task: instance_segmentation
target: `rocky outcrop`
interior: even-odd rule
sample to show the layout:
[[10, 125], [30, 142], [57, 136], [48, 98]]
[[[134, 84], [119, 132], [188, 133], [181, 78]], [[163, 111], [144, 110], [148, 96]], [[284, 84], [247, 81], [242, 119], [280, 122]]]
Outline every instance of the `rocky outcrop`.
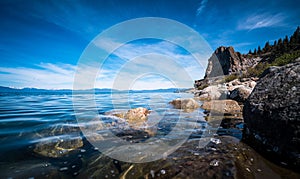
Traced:
[[182, 109], [186, 111], [194, 110], [200, 107], [197, 101], [196, 101], [192, 98], [183, 99], [179, 98], [176, 99], [170, 102], [174, 107], [174, 108], [178, 109]]
[[215, 112], [225, 114], [230, 114], [239, 113], [241, 112], [241, 108], [236, 101], [230, 100], [213, 100], [209, 101], [205, 101], [202, 105], [201, 108], [202, 108], [207, 111]]
[[274, 155], [276, 155], [283, 163], [287, 163], [292, 166], [299, 169], [300, 167], [300, 108], [300, 62], [299, 58], [296, 62], [282, 67], [273, 68], [264, 73], [264, 77], [259, 80], [255, 88], [246, 102], [244, 107], [243, 114], [246, 125], [244, 132], [244, 139], [253, 146], [264, 152], [268, 151]]
[[238, 73], [238, 74], [244, 71], [249, 67], [253, 66], [256, 62], [256, 60], [254, 59], [248, 59], [244, 57], [241, 53], [237, 52], [235, 52], [233, 47], [226, 47], [222, 46], [218, 48], [217, 48], [213, 54], [208, 61], [208, 66], [206, 70], [205, 77], [203, 78], [209, 78], [219, 76], [234, 74]]

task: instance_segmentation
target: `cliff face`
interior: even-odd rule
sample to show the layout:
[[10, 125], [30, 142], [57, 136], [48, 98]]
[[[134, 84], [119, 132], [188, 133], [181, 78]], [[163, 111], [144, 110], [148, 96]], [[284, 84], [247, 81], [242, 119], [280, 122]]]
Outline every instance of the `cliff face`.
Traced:
[[228, 75], [237, 73], [237, 74], [241, 73], [247, 69], [249, 67], [254, 65], [255, 64], [255, 60], [246, 58], [238, 52], [235, 52], [233, 47], [226, 47], [222, 46], [218, 48], [217, 48], [208, 61], [208, 66], [206, 70], [205, 77], [203, 78], [207, 78], [219, 76]]

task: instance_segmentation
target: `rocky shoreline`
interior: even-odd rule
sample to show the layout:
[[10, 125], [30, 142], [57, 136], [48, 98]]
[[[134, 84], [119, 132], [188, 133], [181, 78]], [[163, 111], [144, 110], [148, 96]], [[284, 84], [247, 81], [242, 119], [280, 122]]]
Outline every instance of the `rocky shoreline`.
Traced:
[[[209, 62], [204, 79], [195, 81], [195, 88], [193, 92], [196, 99], [203, 101], [202, 108], [209, 111], [216, 111], [226, 114], [226, 108], [237, 108], [235, 104], [239, 104], [245, 124], [243, 135], [243, 141], [253, 147], [260, 152], [266, 157], [279, 164], [292, 169], [296, 170], [300, 168], [300, 136], [299, 130], [300, 108], [299, 110], [300, 95], [299, 91], [300, 87], [300, 58], [293, 60], [293, 62], [281, 67], [269, 67], [259, 76], [254, 76], [246, 78], [236, 73], [238, 71], [245, 73], [249, 67], [254, 68], [248, 63], [242, 63], [242, 61], [247, 61], [247, 59], [243, 58], [230, 47], [219, 47], [209, 60]], [[221, 68], [227, 74], [224, 76], [220, 76], [212, 71]], [[231, 102], [227, 105], [223, 105], [225, 100], [231, 101], [232, 100], [237, 103]], [[210, 103], [214, 103], [215, 109], [210, 109]], [[215, 56], [220, 63], [216, 64]]]

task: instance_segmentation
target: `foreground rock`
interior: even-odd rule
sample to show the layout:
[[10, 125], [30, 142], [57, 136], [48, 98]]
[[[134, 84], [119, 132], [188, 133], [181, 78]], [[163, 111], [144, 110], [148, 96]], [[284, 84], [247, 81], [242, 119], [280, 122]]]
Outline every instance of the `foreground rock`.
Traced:
[[200, 107], [198, 103], [198, 102], [191, 98], [184, 99], [178, 98], [170, 102], [174, 107], [174, 108], [178, 109], [182, 109], [186, 111], [191, 111], [196, 109]]
[[290, 178], [296, 178], [300, 175], [285, 169], [281, 169], [267, 162], [258, 154], [248, 146], [242, 143], [238, 142], [238, 140], [232, 137], [220, 137], [207, 139], [210, 141], [207, 146], [202, 146], [200, 141], [196, 140], [188, 141], [173, 153], [161, 160], [145, 163], [139, 163], [135, 164], [115, 161], [105, 156], [92, 156], [86, 163], [88, 170], [83, 170], [79, 173], [78, 178], [119, 178], [123, 179], [128, 178], [163, 178], [167, 179], [172, 178], [240, 178], [279, 178], [283, 177]]
[[254, 90], [245, 104], [243, 113], [246, 126], [244, 137], [247, 142], [261, 151], [271, 153], [273, 156], [275, 153], [277, 159], [297, 169], [300, 168], [300, 104], [299, 106], [300, 98], [300, 59], [295, 63], [286, 65], [286, 66], [271, 70], [259, 81]]
[[210, 101], [204, 101], [203, 105], [200, 107], [204, 109], [204, 110], [218, 113], [227, 114], [232, 114], [239, 113], [241, 112], [241, 108], [236, 101], [230, 100], [212, 100]]

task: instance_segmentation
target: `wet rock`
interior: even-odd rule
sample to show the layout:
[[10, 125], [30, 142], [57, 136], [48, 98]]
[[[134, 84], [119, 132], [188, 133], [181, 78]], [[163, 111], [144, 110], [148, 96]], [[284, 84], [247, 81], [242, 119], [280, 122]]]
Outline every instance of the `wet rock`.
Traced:
[[178, 98], [170, 102], [174, 107], [174, 108], [178, 109], [189, 110], [187, 111], [191, 110], [194, 110], [200, 107], [197, 101], [196, 101], [192, 98], [180, 99], [182, 98]]
[[150, 112], [149, 110], [145, 108], [140, 107], [138, 108], [130, 109], [125, 115], [124, 117], [128, 123], [129, 123], [130, 127], [140, 127], [147, 121], [148, 117], [147, 117]]
[[202, 108], [207, 111], [208, 111], [225, 114], [232, 114], [239, 113], [241, 112], [241, 108], [236, 101], [232, 100], [213, 100], [209, 101], [204, 101], [204, 102], [201, 107]]
[[[141, 127], [145, 127], [145, 125], [148, 119], [148, 114], [149, 116], [150, 112], [149, 110], [145, 108], [140, 107], [138, 108], [131, 109], [127, 111], [113, 111], [105, 113], [107, 115], [112, 115], [126, 120], [130, 127], [134, 129], [140, 129]], [[123, 122], [122, 120], [121, 122]]]
[[255, 88], [249, 97], [245, 104], [243, 114], [246, 125], [246, 129], [244, 133], [244, 139], [259, 150], [265, 152], [269, 151], [277, 156], [271, 158], [276, 158], [286, 163], [291, 167], [299, 169], [300, 167], [300, 129], [300, 125], [299, 121], [300, 117], [300, 69], [300, 62], [296, 62], [282, 67], [278, 67], [269, 69], [264, 72], [264, 77], [259, 80]]
[[236, 88], [234, 90], [230, 92], [230, 99], [240, 102], [245, 102], [247, 98], [248, 98], [252, 91], [252, 89], [244, 86]]

